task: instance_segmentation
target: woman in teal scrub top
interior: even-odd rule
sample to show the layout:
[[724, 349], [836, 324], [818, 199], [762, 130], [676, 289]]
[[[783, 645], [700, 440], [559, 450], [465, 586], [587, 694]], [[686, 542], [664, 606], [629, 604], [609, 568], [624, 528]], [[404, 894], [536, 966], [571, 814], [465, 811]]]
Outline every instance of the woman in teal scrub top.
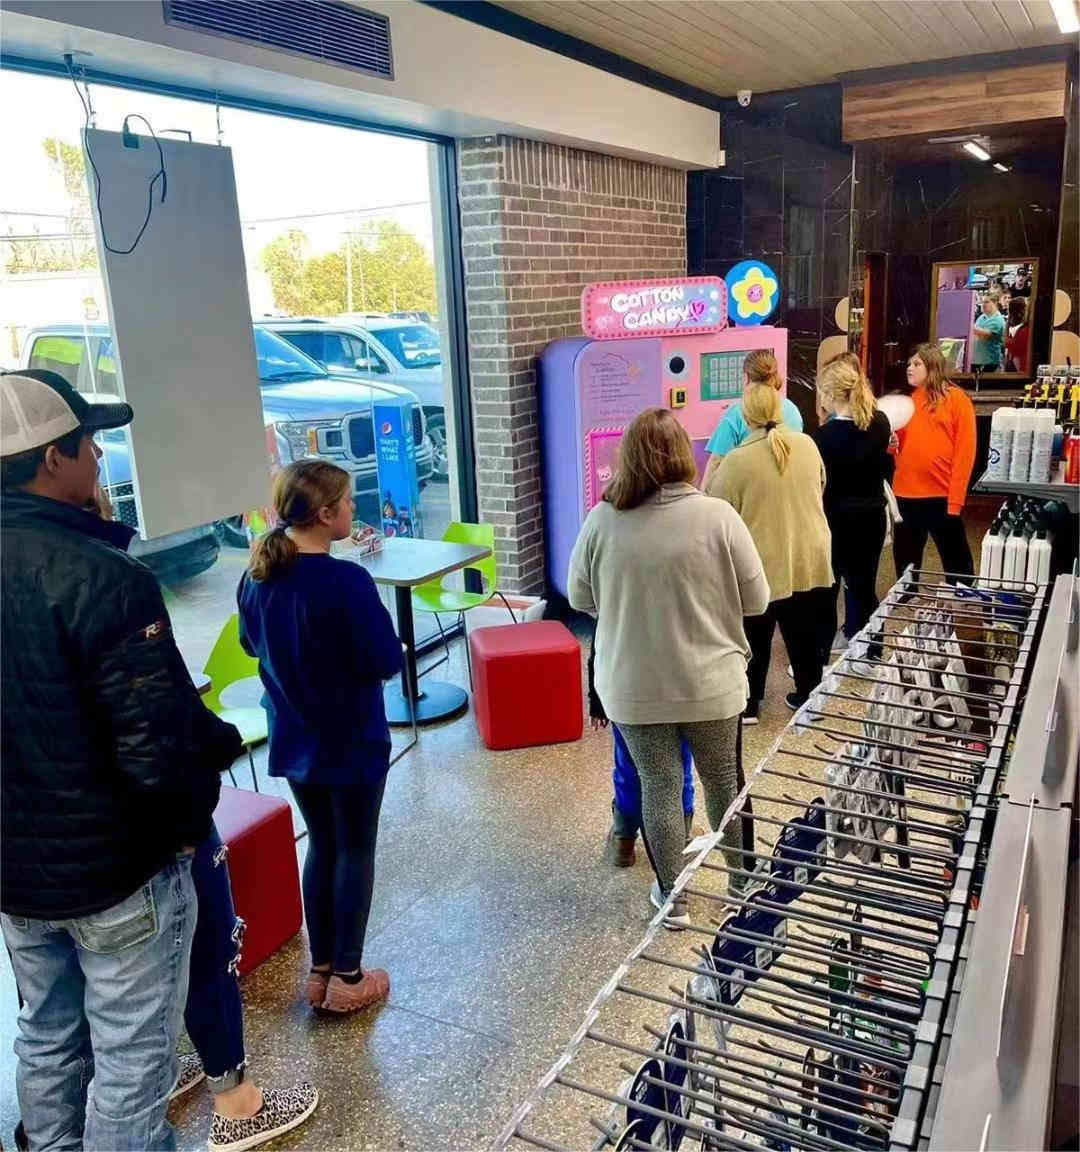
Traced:
[[[715, 471], [724, 456], [744, 441], [751, 431], [745, 420], [741, 403], [731, 405], [717, 426], [707, 444], [710, 455], [701, 487], [705, 491]], [[743, 363], [744, 391], [760, 384], [770, 384], [779, 392], [783, 386], [777, 360], [773, 352], [766, 349], [750, 351]], [[782, 400], [782, 414], [784, 424], [795, 432], [803, 432], [803, 422], [799, 409], [785, 396]]]
[[1006, 323], [999, 308], [1001, 297], [997, 291], [991, 290], [984, 295], [982, 301], [982, 313], [978, 318], [973, 329], [973, 344], [971, 362], [973, 368], [978, 368], [984, 372], [997, 370], [1002, 366], [1006, 328]]

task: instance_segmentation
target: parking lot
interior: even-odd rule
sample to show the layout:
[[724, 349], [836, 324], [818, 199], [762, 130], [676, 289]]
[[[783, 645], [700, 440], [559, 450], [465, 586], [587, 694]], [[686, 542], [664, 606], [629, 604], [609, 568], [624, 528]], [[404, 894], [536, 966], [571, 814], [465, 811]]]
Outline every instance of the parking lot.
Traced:
[[[209, 570], [169, 590], [169, 610], [180, 649], [191, 669], [202, 668], [225, 621], [236, 608], [236, 589], [249, 557], [245, 550], [223, 545], [216, 563]], [[449, 487], [445, 484], [434, 483], [428, 485], [421, 494], [420, 506], [425, 537], [439, 540], [450, 521]], [[433, 618], [419, 613], [416, 619], [416, 639], [422, 640], [437, 632]], [[368, 507], [357, 505], [357, 517], [378, 525], [378, 510], [373, 499]], [[393, 594], [387, 589], [380, 589], [384, 601], [393, 616], [394, 611]]]

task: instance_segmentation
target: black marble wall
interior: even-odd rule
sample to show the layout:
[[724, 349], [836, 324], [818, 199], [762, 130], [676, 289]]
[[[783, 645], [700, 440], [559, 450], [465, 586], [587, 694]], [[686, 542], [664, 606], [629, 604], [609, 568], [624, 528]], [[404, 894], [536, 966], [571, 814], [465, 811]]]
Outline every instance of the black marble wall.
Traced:
[[742, 258], [760, 258], [779, 274], [782, 304], [770, 322], [789, 329], [789, 395], [802, 411], [809, 428], [815, 426], [813, 384], [818, 346], [824, 337], [838, 332], [834, 319], [835, 305], [848, 292], [851, 195], [851, 150], [840, 143], [841, 101], [839, 85], [755, 97], [750, 109], [724, 108], [721, 143], [726, 151], [725, 168], [689, 174], [687, 216], [688, 271], [692, 275], [723, 275]]
[[1069, 116], [1065, 152], [1061, 215], [1061, 224], [1056, 287], [1068, 293], [1072, 301], [1072, 308], [1068, 318], [1061, 328], [1080, 334], [1080, 175], [1077, 170], [1080, 165], [1080, 107], [1078, 103], [1078, 87], [1077, 67], [1075, 57], [1071, 70], [1068, 102]]
[[867, 251], [880, 251], [888, 254], [888, 288], [885, 387], [902, 382], [902, 366], [912, 347], [929, 338], [932, 266], [936, 262], [991, 260], [1006, 257], [1037, 257], [1039, 264], [1033, 340], [1033, 365], [1046, 361], [1049, 350], [1061, 193], [1064, 128], [1060, 134], [1041, 139], [1030, 152], [1008, 157], [1012, 170], [1004, 174], [961, 153], [944, 161], [904, 165], [894, 150], [865, 146], [856, 147], [852, 281], [853, 304], [860, 304], [863, 261]]

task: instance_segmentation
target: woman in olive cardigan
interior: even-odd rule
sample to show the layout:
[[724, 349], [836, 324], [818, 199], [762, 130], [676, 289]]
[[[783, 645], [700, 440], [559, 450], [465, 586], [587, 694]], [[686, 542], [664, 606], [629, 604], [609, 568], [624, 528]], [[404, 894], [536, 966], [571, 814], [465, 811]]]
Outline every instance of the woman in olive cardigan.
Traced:
[[748, 668], [749, 698], [743, 722], [754, 724], [764, 695], [775, 628], [779, 625], [794, 671], [795, 689], [785, 700], [792, 709], [801, 706], [822, 677], [820, 619], [832, 590], [831, 537], [823, 506], [825, 468], [812, 437], [784, 427], [778, 393], [767, 385], [758, 385], [743, 395], [743, 415], [752, 432], [744, 442], [725, 456], [708, 484], [707, 494], [727, 500], [738, 511], [749, 530], [762, 561], [772, 598], [764, 615], [745, 618], [744, 625], [752, 653]]

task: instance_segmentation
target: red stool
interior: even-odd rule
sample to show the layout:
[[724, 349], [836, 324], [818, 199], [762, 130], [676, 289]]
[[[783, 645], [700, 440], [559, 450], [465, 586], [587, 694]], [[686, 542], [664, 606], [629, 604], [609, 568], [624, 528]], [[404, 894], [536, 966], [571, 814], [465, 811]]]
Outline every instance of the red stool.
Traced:
[[470, 635], [476, 721], [487, 748], [506, 749], [578, 740], [582, 735], [583, 721], [580, 644], [563, 624], [555, 621], [541, 621], [475, 629]]
[[276, 796], [223, 786], [214, 818], [221, 840], [227, 845], [232, 894], [236, 913], [246, 924], [239, 966], [241, 975], [250, 972], [299, 931], [302, 923], [302, 906], [291, 808], [285, 800]]

